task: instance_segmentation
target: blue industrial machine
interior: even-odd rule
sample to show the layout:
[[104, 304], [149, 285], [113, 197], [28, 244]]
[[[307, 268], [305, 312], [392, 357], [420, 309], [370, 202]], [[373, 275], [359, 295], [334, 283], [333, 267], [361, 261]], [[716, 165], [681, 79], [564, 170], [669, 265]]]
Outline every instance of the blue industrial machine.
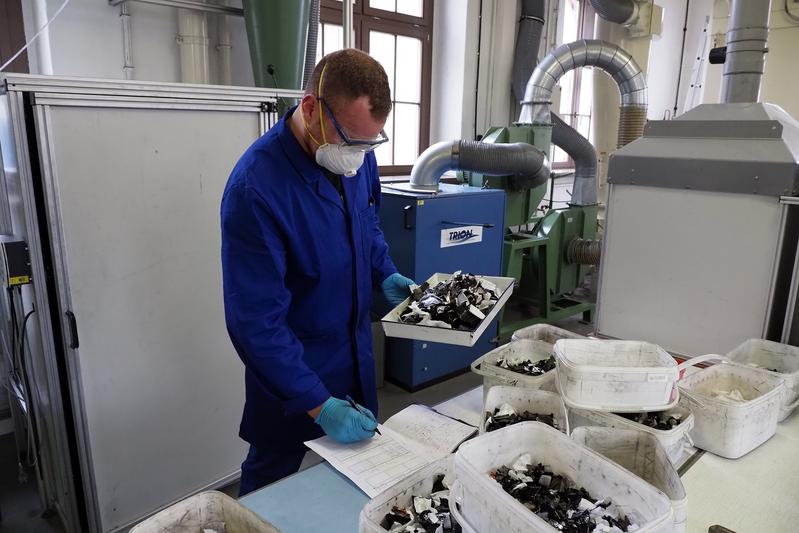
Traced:
[[[451, 273], [457, 270], [489, 276], [501, 276], [505, 207], [505, 191], [497, 189], [484, 189], [469, 186], [441, 184], [439, 193], [433, 194], [404, 190], [387, 185], [382, 188], [381, 224], [392, 258], [401, 273], [421, 283], [437, 272]], [[496, 346], [492, 342], [499, 332], [496, 319], [473, 347], [467, 347], [395, 338], [386, 338], [385, 355], [385, 372], [387, 380], [410, 390], [415, 390], [447, 378], [468, 368], [475, 359]]]

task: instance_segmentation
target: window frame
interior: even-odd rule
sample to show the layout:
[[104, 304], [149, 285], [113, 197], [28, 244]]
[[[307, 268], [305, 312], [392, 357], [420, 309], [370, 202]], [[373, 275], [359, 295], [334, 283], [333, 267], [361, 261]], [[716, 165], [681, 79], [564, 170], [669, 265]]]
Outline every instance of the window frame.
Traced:
[[[392, 12], [370, 7], [369, 0], [355, 0], [353, 7], [354, 47], [369, 53], [368, 33], [372, 30], [419, 39], [422, 44], [422, 59], [420, 107], [419, 155], [430, 145], [430, 114], [432, 62], [433, 0], [423, 0], [423, 17], [416, 17], [405, 14]], [[320, 7], [320, 23], [342, 25], [342, 3], [335, 0], [322, 0]], [[408, 175], [414, 165], [384, 165], [379, 167], [381, 176]], [[393, 133], [388, 135], [393, 143]], [[392, 103], [396, 96], [392, 93]]]

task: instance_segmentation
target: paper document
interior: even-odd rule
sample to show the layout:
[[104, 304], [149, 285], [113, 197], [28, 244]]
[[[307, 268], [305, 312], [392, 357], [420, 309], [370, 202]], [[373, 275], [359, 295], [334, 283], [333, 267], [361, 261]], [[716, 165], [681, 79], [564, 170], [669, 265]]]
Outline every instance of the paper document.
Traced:
[[321, 456], [340, 472], [351, 480], [369, 496], [373, 497], [419, 469], [452, 452], [464, 441], [477, 432], [475, 428], [444, 416], [424, 406], [412, 405], [387, 420], [385, 424], [378, 426], [383, 436], [377, 435], [367, 441], [351, 444], [338, 444], [327, 436], [304, 443], [312, 450]]

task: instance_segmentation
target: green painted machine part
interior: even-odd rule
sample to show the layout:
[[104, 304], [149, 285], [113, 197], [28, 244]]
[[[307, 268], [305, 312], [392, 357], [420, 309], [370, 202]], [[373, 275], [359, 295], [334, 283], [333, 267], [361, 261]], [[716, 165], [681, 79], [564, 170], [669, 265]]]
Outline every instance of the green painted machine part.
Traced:
[[[594, 240], [597, 229], [597, 206], [570, 206], [564, 209], [549, 209], [543, 214], [539, 214], [539, 205], [547, 193], [549, 184], [522, 191], [510, 189], [506, 176], [487, 176], [472, 173], [468, 178], [470, 185], [488, 188], [503, 188], [506, 192], [506, 218], [507, 232], [504, 239], [503, 270], [505, 276], [518, 279], [519, 285], [501, 314], [499, 340], [507, 340], [515, 330], [534, 324], [553, 322], [579, 314], [586, 320], [591, 321], [595, 304], [575, 297], [571, 294], [580, 287], [587, 273], [589, 266], [569, 261], [567, 250], [574, 240]], [[482, 138], [482, 142], [497, 143], [526, 142], [548, 152], [551, 141], [551, 126], [519, 126], [490, 128]]]
[[253, 69], [255, 85], [261, 87], [292, 89], [303, 89], [302, 82], [311, 0], [243, 0], [244, 15]]

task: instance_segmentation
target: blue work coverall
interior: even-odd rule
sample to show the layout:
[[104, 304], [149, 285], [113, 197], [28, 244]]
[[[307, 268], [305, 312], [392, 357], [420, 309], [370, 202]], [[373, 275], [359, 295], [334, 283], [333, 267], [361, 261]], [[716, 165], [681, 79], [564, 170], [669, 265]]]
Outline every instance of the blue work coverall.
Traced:
[[348, 394], [377, 414], [377, 403], [370, 319], [372, 289], [396, 271], [376, 215], [380, 201], [380, 186], [375, 154], [369, 153], [355, 177], [341, 177], [343, 198], [313, 159], [304, 152], [286, 121], [293, 109], [244, 153], [230, 175], [221, 204], [222, 257], [225, 316], [230, 338], [245, 367], [246, 398], [239, 436], [252, 446], [242, 468], [242, 494], [297, 471], [306, 450], [302, 442], [324, 434], [307, 413], [331, 396], [342, 398]]

